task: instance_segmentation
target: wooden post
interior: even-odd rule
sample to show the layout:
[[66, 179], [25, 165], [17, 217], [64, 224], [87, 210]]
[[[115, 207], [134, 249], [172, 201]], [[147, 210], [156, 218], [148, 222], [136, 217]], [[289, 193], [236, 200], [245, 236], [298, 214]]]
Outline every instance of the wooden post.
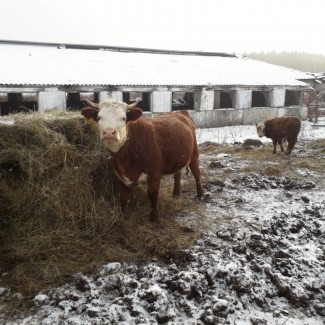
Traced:
[[316, 100], [315, 115], [315, 120], [314, 124], [317, 124], [318, 123], [319, 109], [319, 98], [317, 94], [316, 96]]

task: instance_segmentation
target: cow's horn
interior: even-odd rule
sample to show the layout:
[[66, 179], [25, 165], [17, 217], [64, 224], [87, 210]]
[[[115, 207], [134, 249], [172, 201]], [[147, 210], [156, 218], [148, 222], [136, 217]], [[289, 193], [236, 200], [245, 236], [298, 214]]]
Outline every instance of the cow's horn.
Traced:
[[91, 107], [98, 109], [99, 109], [99, 104], [94, 103], [87, 99], [85, 99], [82, 101]]
[[140, 99], [137, 98], [135, 102], [131, 104], [130, 104], [126, 107], [129, 109], [136, 107], [140, 100]]

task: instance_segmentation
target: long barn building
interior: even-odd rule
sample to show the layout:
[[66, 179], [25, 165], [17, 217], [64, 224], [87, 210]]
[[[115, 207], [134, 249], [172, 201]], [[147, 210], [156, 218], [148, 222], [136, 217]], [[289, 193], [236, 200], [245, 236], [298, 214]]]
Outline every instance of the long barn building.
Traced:
[[74, 110], [82, 108], [82, 100], [86, 98], [98, 102], [110, 99], [131, 102], [141, 97], [140, 107], [144, 110], [147, 117], [166, 112], [187, 108], [195, 120], [198, 127], [217, 127], [231, 125], [252, 124], [262, 119], [287, 115], [293, 115], [307, 118], [307, 108], [303, 103], [304, 92], [309, 88], [313, 78], [310, 74], [226, 53], [190, 52], [132, 48], [67, 44], [37, 43], [10, 41], [0, 41], [0, 114], [4, 115], [21, 111], [32, 110], [43, 112], [51, 109]]

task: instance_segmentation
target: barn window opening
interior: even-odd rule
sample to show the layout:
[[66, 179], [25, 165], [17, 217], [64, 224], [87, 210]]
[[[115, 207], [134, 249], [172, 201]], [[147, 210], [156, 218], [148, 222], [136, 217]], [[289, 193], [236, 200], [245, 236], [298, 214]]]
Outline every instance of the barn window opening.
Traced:
[[66, 99], [67, 109], [70, 110], [79, 110], [84, 107], [83, 103], [81, 101], [81, 97], [79, 92], [68, 92], [66, 95]]
[[8, 94], [6, 93], [0, 93], [0, 116], [7, 115], [8, 113], [6, 115], [5, 111], [6, 113], [6, 108], [8, 100]]
[[252, 107], [265, 107], [267, 106], [266, 101], [265, 94], [263, 92], [259, 91], [252, 91]]
[[302, 104], [301, 103], [302, 96], [302, 92], [300, 91], [294, 91], [286, 90], [285, 99], [285, 106], [298, 105]]
[[194, 93], [190, 92], [186, 92], [176, 91], [172, 93], [172, 109], [173, 111], [178, 110], [182, 110], [186, 109], [187, 110], [193, 110], [194, 108]]
[[[233, 105], [232, 99], [231, 92], [225, 92], [221, 91], [219, 97], [219, 107], [214, 106], [216, 107], [215, 108], [231, 108], [235, 107]], [[215, 97], [216, 99], [216, 96]]]
[[140, 99], [140, 101], [137, 106], [137, 107], [142, 109], [144, 111], [150, 111], [150, 93], [148, 92], [142, 92], [133, 91], [129, 92], [123, 92], [123, 102], [130, 104], [135, 102], [138, 99]]
[[86, 99], [92, 101], [92, 102], [96, 102], [95, 93], [91, 92], [81, 92], [80, 95], [80, 101], [82, 101]]
[[184, 100], [187, 105], [189, 111], [190, 110], [194, 110], [195, 94], [194, 92], [185, 92], [184, 96]]
[[30, 112], [37, 111], [38, 109], [38, 94], [36, 93], [22, 93], [22, 97], [21, 110], [23, 112]]
[[100, 97], [98, 92], [94, 92], [93, 95], [93, 100], [89, 99], [92, 101], [96, 103], [99, 103], [99, 99]]
[[37, 93], [10, 93], [6, 94], [1, 94], [0, 99], [0, 115], [5, 115], [19, 113], [26, 113], [39, 110], [38, 109], [37, 100]]
[[96, 103], [100, 102], [98, 100], [98, 93], [88, 92], [80, 92], [80, 105], [81, 109], [85, 107], [84, 100], [88, 100], [92, 102]]

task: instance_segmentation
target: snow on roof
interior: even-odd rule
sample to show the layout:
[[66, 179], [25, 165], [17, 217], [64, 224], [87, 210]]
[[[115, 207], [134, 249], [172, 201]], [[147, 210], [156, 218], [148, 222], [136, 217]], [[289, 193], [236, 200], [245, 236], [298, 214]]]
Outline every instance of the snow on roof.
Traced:
[[0, 42], [0, 85], [98, 85], [162, 86], [284, 86], [307, 87], [307, 83], [299, 81], [313, 78], [302, 72], [246, 58], [232, 56], [210, 55], [188, 55], [139, 52], [85, 49], [45, 45], [11, 44]]

